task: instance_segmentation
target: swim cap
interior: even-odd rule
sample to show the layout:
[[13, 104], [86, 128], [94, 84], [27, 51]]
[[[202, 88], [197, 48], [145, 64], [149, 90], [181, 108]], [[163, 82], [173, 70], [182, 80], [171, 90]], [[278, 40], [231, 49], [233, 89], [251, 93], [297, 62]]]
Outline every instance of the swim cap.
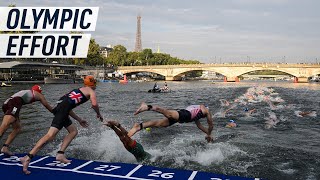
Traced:
[[89, 76], [85, 76], [84, 80], [84, 84], [85, 86], [94, 87], [96, 86], [96, 81], [92, 75], [87, 75]]
[[42, 93], [42, 89], [41, 86], [37, 85], [33, 85], [35, 86], [32, 86], [31, 90], [36, 91], [40, 93]]
[[232, 120], [228, 120], [233, 123], [236, 121]]

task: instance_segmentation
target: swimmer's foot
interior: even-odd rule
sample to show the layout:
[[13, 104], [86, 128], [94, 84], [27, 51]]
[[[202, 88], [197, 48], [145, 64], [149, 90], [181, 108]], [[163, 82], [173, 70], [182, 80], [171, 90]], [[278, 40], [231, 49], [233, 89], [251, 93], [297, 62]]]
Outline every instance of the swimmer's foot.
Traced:
[[136, 115], [142, 112], [150, 110], [152, 108], [149, 108], [147, 104], [143, 102], [142, 102], [140, 107], [137, 109], [139, 110], [135, 110], [137, 111], [133, 114]]
[[20, 159], [21, 163], [23, 166], [23, 172], [27, 175], [28, 175], [32, 172], [28, 171], [28, 167], [31, 160], [27, 155], [21, 158]]
[[10, 156], [15, 155], [13, 153], [9, 151], [8, 147], [4, 146], [3, 146], [1, 150], [1, 153], [5, 154], [6, 156]]
[[72, 160], [68, 160], [63, 153], [57, 153], [56, 158], [56, 160], [66, 164], [66, 163], [70, 163], [71, 161]]
[[136, 132], [140, 131], [143, 127], [141, 129], [142, 123], [138, 124], [140, 123], [135, 123], [132, 128], [128, 133], [128, 137], [132, 137]]

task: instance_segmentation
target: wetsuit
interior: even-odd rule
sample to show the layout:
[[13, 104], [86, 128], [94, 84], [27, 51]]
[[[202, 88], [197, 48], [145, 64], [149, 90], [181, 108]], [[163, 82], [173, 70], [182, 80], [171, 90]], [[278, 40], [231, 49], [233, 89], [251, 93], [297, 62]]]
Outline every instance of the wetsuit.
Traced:
[[11, 115], [15, 117], [17, 119], [19, 119], [19, 115], [22, 105], [29, 104], [35, 102], [34, 91], [32, 90], [23, 90], [16, 93], [9, 98], [5, 101], [2, 107], [2, 109], [5, 115]]
[[63, 128], [61, 127], [65, 127], [66, 128], [72, 124], [72, 122], [69, 117], [69, 112], [74, 108], [82, 104], [89, 100], [88, 99], [79, 89], [74, 89], [60, 98], [57, 105], [53, 110], [54, 116], [51, 126], [54, 127], [58, 128], [59, 130]]
[[[185, 109], [178, 110], [179, 116], [178, 122], [181, 123], [186, 123], [196, 121], [200, 119], [205, 117], [205, 116], [202, 111], [200, 107], [200, 105], [192, 105], [190, 106], [189, 106]], [[169, 119], [169, 125], [171, 125], [177, 122], [178, 121], [172, 120], [174, 119]]]
[[132, 144], [128, 150], [128, 151], [134, 155], [138, 162], [140, 162], [151, 158], [151, 155], [143, 149], [142, 145], [134, 140], [133, 144]]

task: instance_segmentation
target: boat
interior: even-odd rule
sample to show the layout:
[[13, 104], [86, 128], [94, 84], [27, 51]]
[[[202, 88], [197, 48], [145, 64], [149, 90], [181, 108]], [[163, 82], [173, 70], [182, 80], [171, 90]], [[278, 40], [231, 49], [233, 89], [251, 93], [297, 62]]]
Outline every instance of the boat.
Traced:
[[11, 87], [12, 85], [11, 84], [7, 84], [3, 82], [2, 82], [0, 86], [1, 87]]
[[44, 78], [44, 83], [47, 84], [72, 84], [80, 82], [83, 82], [81, 78], [74, 78], [70, 76], [72, 75], [66, 74], [51, 74], [53, 75]]
[[139, 164], [135, 164], [112, 162], [107, 162], [88, 160], [83, 160], [71, 158], [69, 159], [73, 160], [69, 163], [62, 163], [56, 160], [56, 158], [51, 156], [35, 156], [30, 163], [28, 168], [32, 173], [26, 176], [22, 171], [22, 165], [19, 159], [27, 154], [18, 154], [9, 157], [1, 153], [0, 156], [0, 173], [2, 179], [13, 179], [36, 180], [41, 180], [45, 179], [48, 180], [67, 179], [88, 180], [118, 179], [135, 180], [141, 179], [148, 180], [154, 179], [187, 180], [201, 180], [205, 179], [226, 180], [261, 180], [263, 179], [226, 175], [199, 171], [164, 168]]
[[166, 89], [150, 89], [149, 88], [148, 93], [167, 93], [172, 91], [170, 89], [164, 90]]

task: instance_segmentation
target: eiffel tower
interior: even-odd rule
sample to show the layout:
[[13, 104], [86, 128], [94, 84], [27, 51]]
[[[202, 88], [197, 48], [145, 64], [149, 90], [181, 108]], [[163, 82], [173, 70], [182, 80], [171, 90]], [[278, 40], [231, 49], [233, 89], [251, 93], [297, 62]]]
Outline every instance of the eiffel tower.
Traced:
[[139, 14], [137, 17], [137, 26], [136, 39], [135, 48], [135, 52], [141, 52], [142, 50], [141, 35], [141, 17]]

